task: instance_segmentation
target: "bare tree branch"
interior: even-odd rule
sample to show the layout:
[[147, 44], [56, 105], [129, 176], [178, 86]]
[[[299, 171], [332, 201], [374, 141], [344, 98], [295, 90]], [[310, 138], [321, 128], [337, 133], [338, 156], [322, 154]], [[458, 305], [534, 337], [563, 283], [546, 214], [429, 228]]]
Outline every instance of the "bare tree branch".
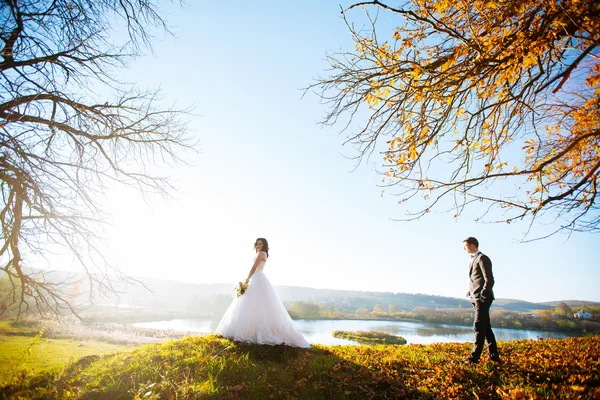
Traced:
[[[138, 280], [123, 275], [118, 268], [106, 259], [99, 234], [102, 224], [101, 194], [108, 181], [136, 187], [144, 193], [155, 192], [166, 194], [172, 189], [167, 178], [148, 173], [146, 166], [159, 162], [179, 162], [181, 152], [194, 147], [183, 119], [190, 111], [165, 106], [157, 92], [139, 92], [131, 85], [118, 81], [112, 74], [150, 45], [152, 37], [151, 29], [167, 30], [153, 1], [139, 0], [10, 0], [0, 2], [0, 111], [0, 224], [2, 235], [0, 245], [0, 315], [10, 310], [16, 318], [31, 313], [59, 315], [78, 312], [65, 291], [70, 283], [67, 279], [56, 283], [47, 278], [47, 273], [31, 264], [32, 255], [47, 256], [56, 245], [68, 250], [86, 274], [91, 298], [117, 292], [116, 282], [120, 280], [141, 284]], [[119, 21], [128, 29], [129, 41], [119, 47], [110, 39], [114, 22]], [[96, 97], [94, 87], [110, 88], [113, 98]]]

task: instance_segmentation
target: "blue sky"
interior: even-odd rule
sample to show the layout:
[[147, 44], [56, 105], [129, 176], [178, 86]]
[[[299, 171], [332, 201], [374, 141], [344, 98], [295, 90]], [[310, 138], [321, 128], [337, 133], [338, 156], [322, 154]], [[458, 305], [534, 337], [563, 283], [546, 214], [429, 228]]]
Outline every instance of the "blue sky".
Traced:
[[[477, 236], [481, 250], [492, 258], [496, 280], [496, 297], [540, 301], [575, 299], [600, 301], [600, 278], [598, 236], [586, 234], [558, 235], [546, 240], [524, 244], [518, 242], [527, 225], [488, 225], [474, 222], [474, 214], [468, 211], [456, 222], [451, 214], [434, 212], [414, 223], [393, 222], [404, 214], [393, 195], [381, 196], [380, 177], [373, 168], [379, 160], [376, 156], [353, 172], [352, 149], [342, 145], [345, 139], [340, 126], [325, 129], [318, 124], [328, 110], [313, 93], [303, 97], [302, 89], [327, 73], [326, 53], [353, 49], [353, 43], [341, 16], [339, 3], [319, 1], [285, 2], [266, 1], [238, 2], [190, 2], [182, 8], [177, 4], [163, 6], [163, 12], [175, 35], [156, 42], [152, 53], [136, 60], [120, 76], [147, 88], [161, 88], [167, 104], [175, 102], [182, 107], [194, 105], [197, 116], [190, 117], [190, 130], [199, 140], [200, 153], [186, 155], [190, 164], [160, 171], [171, 176], [179, 191], [170, 199], [154, 197], [146, 201], [130, 190], [115, 188], [107, 194], [105, 209], [113, 226], [106, 233], [113, 257], [127, 274], [193, 282], [234, 283], [246, 277], [254, 256], [252, 245], [256, 237], [267, 237], [272, 248], [266, 271], [273, 284], [356, 290], [419, 293], [462, 297], [468, 288], [467, 259], [460, 242], [467, 236]], [[380, 19], [389, 24], [389, 16], [381, 13]]]

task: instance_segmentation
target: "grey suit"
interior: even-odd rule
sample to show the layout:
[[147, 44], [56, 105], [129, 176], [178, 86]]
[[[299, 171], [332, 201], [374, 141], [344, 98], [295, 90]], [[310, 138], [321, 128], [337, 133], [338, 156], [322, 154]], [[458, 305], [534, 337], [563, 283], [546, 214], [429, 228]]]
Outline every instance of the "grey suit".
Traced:
[[494, 298], [494, 294], [492, 289], [494, 284], [494, 279], [492, 271], [492, 261], [485, 255], [478, 252], [471, 259], [469, 268], [470, 288], [468, 295], [475, 310], [474, 331], [474, 345], [470, 358], [475, 362], [479, 361], [486, 340], [488, 344], [488, 351], [489, 355], [492, 360], [499, 360], [497, 345], [494, 334], [492, 330], [489, 311]]

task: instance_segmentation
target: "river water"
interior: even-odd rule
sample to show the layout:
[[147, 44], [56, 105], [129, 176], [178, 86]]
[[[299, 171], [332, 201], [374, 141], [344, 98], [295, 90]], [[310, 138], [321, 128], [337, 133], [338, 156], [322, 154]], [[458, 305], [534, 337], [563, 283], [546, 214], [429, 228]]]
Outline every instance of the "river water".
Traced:
[[[455, 325], [414, 322], [396, 321], [352, 320], [295, 320], [295, 322], [309, 343], [314, 344], [335, 345], [358, 344], [349, 340], [334, 338], [331, 333], [336, 330], [353, 331], [376, 331], [404, 337], [409, 344], [427, 344], [445, 342], [473, 342], [473, 327]], [[220, 321], [207, 319], [174, 319], [162, 321], [146, 322], [132, 324], [137, 327], [157, 329], [168, 329], [183, 332], [213, 333]], [[552, 332], [493, 328], [497, 341], [509, 341], [525, 339], [550, 338], [566, 338], [569, 334]]]

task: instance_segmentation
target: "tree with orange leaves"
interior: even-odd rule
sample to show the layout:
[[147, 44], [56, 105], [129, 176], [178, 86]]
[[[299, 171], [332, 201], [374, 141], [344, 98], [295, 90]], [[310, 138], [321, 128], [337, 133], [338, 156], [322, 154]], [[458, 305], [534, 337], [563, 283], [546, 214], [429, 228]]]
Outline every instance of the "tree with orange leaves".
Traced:
[[[508, 223], [525, 218], [530, 224], [552, 217], [555, 228], [550, 234], [562, 231], [598, 232], [600, 219], [597, 197], [600, 166], [600, 2], [580, 0], [538, 1], [528, 0], [407, 0], [396, 8], [378, 1], [356, 3], [342, 13], [356, 45], [355, 51], [328, 55], [333, 72], [313, 85], [331, 108], [324, 122], [332, 124], [344, 115], [357, 120], [366, 107], [366, 118], [348, 138], [357, 148], [359, 161], [378, 151], [382, 152], [381, 170], [386, 190], [401, 197], [400, 202], [410, 210], [405, 220], [418, 219], [435, 208], [452, 209], [456, 218], [475, 201], [487, 207], [476, 208], [478, 220]], [[381, 24], [373, 15], [373, 8], [397, 17], [397, 27], [381, 42], [378, 37]], [[371, 26], [367, 33], [359, 32], [349, 21], [350, 10], [364, 8]]]

